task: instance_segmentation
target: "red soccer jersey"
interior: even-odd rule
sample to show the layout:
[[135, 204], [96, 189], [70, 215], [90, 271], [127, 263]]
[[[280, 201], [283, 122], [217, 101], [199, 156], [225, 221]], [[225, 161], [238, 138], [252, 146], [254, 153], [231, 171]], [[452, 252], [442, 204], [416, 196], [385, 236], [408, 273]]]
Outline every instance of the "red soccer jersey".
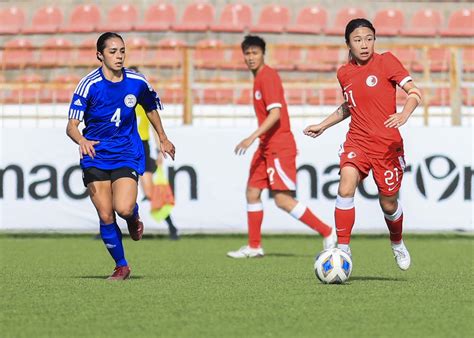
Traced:
[[253, 93], [253, 103], [259, 126], [261, 125], [268, 115], [269, 111], [274, 108], [280, 108], [280, 120], [269, 130], [260, 137], [260, 145], [264, 147], [271, 146], [281, 148], [286, 148], [289, 146], [296, 149], [294, 138], [290, 128], [289, 116], [286, 102], [284, 96], [284, 92], [281, 80], [277, 72], [265, 64], [262, 69], [257, 74], [254, 80]]
[[394, 55], [388, 52], [380, 55], [376, 53], [366, 65], [359, 66], [354, 62], [350, 62], [339, 69], [337, 75], [345, 99], [349, 105], [351, 113], [351, 120], [345, 146], [353, 145], [359, 147], [368, 155], [374, 158], [388, 158], [403, 155], [403, 141], [398, 129], [385, 127], [384, 123], [390, 115], [396, 113], [396, 84], [401, 87], [411, 80], [409, 73]]

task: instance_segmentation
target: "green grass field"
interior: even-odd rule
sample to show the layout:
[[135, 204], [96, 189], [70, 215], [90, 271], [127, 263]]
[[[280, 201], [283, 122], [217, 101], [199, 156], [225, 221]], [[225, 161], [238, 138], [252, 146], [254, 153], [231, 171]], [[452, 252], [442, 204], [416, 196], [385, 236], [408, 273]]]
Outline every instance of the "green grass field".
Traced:
[[264, 236], [265, 258], [250, 260], [231, 260], [225, 256], [226, 251], [237, 248], [246, 242], [242, 236], [188, 236], [175, 243], [162, 238], [147, 238], [139, 242], [125, 241], [126, 254], [132, 269], [132, 279], [124, 282], [109, 282], [105, 280], [114, 267], [101, 241], [85, 236], [22, 236], [0, 235], [1, 284], [0, 313], [0, 337], [69, 337], [76, 336], [99, 337], [111, 336], [146, 337], [156, 336], [171, 337], [468, 337], [474, 332], [473, 317], [473, 237], [449, 235], [427, 236], [405, 236], [412, 258], [412, 266], [408, 272], [400, 271], [393, 260], [388, 239], [380, 236], [356, 236], [352, 242], [354, 270], [350, 281], [344, 285], [323, 285], [316, 280], [312, 267], [314, 255], [321, 245], [320, 238], [305, 236]]

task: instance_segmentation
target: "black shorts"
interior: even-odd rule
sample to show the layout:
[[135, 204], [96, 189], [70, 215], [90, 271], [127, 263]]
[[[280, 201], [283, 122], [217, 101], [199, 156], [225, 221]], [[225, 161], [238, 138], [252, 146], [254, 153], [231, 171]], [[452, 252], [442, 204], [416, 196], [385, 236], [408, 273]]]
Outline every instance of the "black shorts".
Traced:
[[83, 181], [85, 188], [90, 182], [101, 181], [109, 181], [113, 182], [120, 178], [127, 177], [131, 178], [138, 182], [138, 174], [135, 170], [128, 167], [124, 167], [116, 169], [110, 170], [104, 170], [93, 167], [88, 167], [90, 168], [83, 169]]
[[155, 159], [152, 158], [150, 154], [150, 149], [149, 142], [147, 141], [142, 141], [144, 149], [145, 155], [145, 162], [146, 160], [145, 167], [145, 172], [148, 172], [153, 173], [156, 171], [157, 167]]

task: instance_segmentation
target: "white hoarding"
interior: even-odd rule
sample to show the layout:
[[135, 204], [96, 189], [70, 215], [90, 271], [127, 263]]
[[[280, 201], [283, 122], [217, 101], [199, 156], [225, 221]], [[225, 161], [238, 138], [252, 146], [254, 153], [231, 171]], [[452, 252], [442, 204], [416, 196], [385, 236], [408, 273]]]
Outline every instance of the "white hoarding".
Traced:
[[[43, 231], [98, 231], [98, 221], [95, 211], [85, 192], [78, 163], [78, 149], [66, 136], [63, 128], [1, 128], [0, 189], [0, 230]], [[250, 159], [256, 145], [243, 157], [234, 156], [233, 151], [236, 144], [251, 132], [251, 127], [232, 128], [178, 127], [167, 130], [177, 149], [176, 161], [166, 161], [166, 170], [175, 189], [176, 205], [172, 215], [182, 232], [246, 232], [246, 219], [245, 189]], [[405, 142], [407, 168], [399, 198], [405, 211], [405, 231], [418, 231], [473, 230], [473, 139], [471, 127], [405, 127], [402, 132]], [[299, 150], [297, 198], [308, 206], [322, 219], [333, 225], [334, 200], [337, 191], [339, 146], [343, 141], [346, 128], [341, 126], [330, 129], [316, 140], [305, 137], [299, 128], [294, 130]], [[370, 176], [356, 195], [356, 232], [385, 232], [386, 228], [376, 195], [377, 191]], [[263, 195], [265, 210], [263, 232], [310, 232], [306, 227], [276, 208], [266, 191]], [[148, 232], [165, 231], [166, 225], [154, 223], [148, 215], [149, 203], [141, 202], [141, 214]]]

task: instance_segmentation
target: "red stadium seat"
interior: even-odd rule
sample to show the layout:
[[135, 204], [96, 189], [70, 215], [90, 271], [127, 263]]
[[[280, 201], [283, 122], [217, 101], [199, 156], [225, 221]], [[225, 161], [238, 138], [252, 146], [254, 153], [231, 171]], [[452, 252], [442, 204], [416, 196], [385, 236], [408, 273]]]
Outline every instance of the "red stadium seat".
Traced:
[[2, 58], [2, 68], [10, 69], [19, 68], [23, 68], [34, 63], [34, 54], [33, 47], [30, 40], [22, 38], [18, 38], [9, 41], [5, 43]]
[[42, 76], [38, 74], [25, 74], [19, 76], [15, 81], [16, 84], [20, 86], [20, 87], [16, 89], [12, 89], [8, 95], [7, 93], [6, 102], [9, 103], [17, 104], [28, 103], [39, 103], [41, 99], [42, 88], [42, 84], [44, 80]]
[[179, 24], [172, 26], [175, 31], [196, 31], [200, 32], [209, 30], [210, 25], [214, 23], [215, 10], [212, 4], [203, 2], [196, 2], [190, 4], [186, 7], [182, 18]]
[[297, 64], [297, 69], [303, 71], [318, 71], [329, 72], [337, 70], [338, 65], [342, 63], [340, 60], [340, 48], [325, 48], [317, 47], [315, 48], [308, 48], [306, 51], [306, 56], [303, 62]]
[[261, 11], [257, 25], [251, 28], [251, 32], [264, 33], [283, 33], [286, 29], [290, 22], [290, 14], [288, 8], [280, 5], [271, 4], [265, 6]]
[[217, 32], [243, 32], [251, 26], [252, 22], [252, 9], [249, 5], [245, 4], [237, 3], [239, 4], [227, 4], [224, 8], [220, 17], [219, 23], [211, 25], [211, 30]]
[[63, 14], [61, 9], [57, 7], [53, 6], [46, 6], [38, 9], [34, 15], [32, 21], [32, 25], [28, 28], [21, 30], [26, 34], [54, 33], [58, 32], [60, 27], [63, 22]]
[[252, 104], [253, 102], [253, 91], [250, 89], [244, 89], [240, 91], [240, 95], [236, 101], [237, 104], [246, 105]]
[[82, 4], [77, 6], [71, 11], [69, 22], [62, 30], [64, 32], [76, 33], [80, 33], [93, 32], [97, 30], [101, 22], [101, 14], [100, 10], [98, 6], [94, 4]]
[[412, 16], [411, 23], [410, 27], [405, 27], [401, 29], [401, 34], [407, 36], [420, 36], [433, 37], [437, 35], [439, 29], [442, 25], [442, 18], [441, 14], [438, 10], [428, 9], [421, 9]]
[[308, 99], [308, 102], [313, 105], [341, 105], [344, 101], [341, 90], [340, 88], [326, 88], [324, 89], [320, 89], [315, 91], [313, 96]]
[[149, 64], [151, 62], [153, 62], [151, 53], [150, 52], [150, 44], [149, 40], [143, 37], [139, 37], [135, 36], [136, 37], [127, 38], [125, 43], [126, 47], [126, 61], [127, 65], [132, 65], [141, 66]]
[[467, 106], [472, 107], [474, 106], [474, 88], [470, 87], [468, 88], [462, 88], [462, 101], [463, 105]]
[[84, 66], [88, 67], [93, 66], [99, 66], [100, 64], [96, 57], [96, 43], [95, 39], [91, 38], [92, 39], [87, 39], [81, 42], [77, 50], [76, 56], [73, 63], [77, 66]]
[[98, 29], [102, 31], [119, 32], [125, 32], [132, 31], [137, 22], [138, 16], [138, 12], [135, 6], [130, 4], [122, 4], [114, 7], [109, 11], [106, 24], [100, 25]]
[[373, 23], [376, 30], [377, 35], [386, 36], [393, 36], [398, 35], [400, 31], [403, 27], [405, 20], [403, 12], [397, 9], [385, 9], [377, 12], [374, 19]]
[[138, 31], [166, 31], [170, 29], [172, 25], [176, 23], [176, 10], [174, 4], [160, 3], [158, 4], [153, 4], [146, 10], [144, 22], [142, 23], [138, 23], [135, 28]]
[[395, 48], [391, 51], [394, 56], [397, 57], [407, 70], [411, 71], [413, 68], [414, 64], [420, 60], [420, 59], [419, 55], [415, 49], [409, 47], [405, 48], [399, 47], [400, 48]]
[[474, 47], [467, 47], [469, 48], [464, 48], [462, 53], [463, 67], [464, 72], [468, 72], [470, 73], [474, 72]]
[[226, 63], [225, 56], [225, 51], [222, 47], [224, 43], [220, 40], [214, 39], [206, 39], [197, 42], [194, 57], [194, 63], [196, 67], [201, 68], [211, 69], [220, 68]]
[[270, 54], [272, 62], [272, 66], [279, 70], [292, 70], [296, 69], [296, 65], [301, 62], [301, 50], [299, 47], [280, 45], [272, 49]]
[[444, 88], [432, 88], [428, 90], [425, 89], [423, 97], [427, 104], [431, 106], [449, 106], [450, 104], [450, 88], [442, 87]]
[[209, 104], [231, 104], [234, 100], [234, 93], [233, 89], [226, 88], [220, 89], [216, 89], [206, 88], [208, 89], [204, 89], [202, 94], [202, 98], [198, 99], [198, 103]]
[[182, 89], [180, 88], [176, 88], [174, 89], [167, 89], [161, 90], [159, 94], [160, 94], [163, 99], [166, 105], [167, 104], [183, 104], [184, 102], [184, 94]]
[[37, 63], [40, 67], [46, 67], [67, 66], [72, 62], [73, 58], [73, 50], [72, 45], [70, 41], [63, 38], [53, 37], [45, 41], [40, 51], [39, 59]]
[[327, 13], [325, 9], [320, 6], [315, 5], [309, 7], [303, 8], [299, 13], [295, 24], [288, 25], [287, 31], [290, 33], [301, 33], [317, 34], [321, 33], [327, 24]]
[[248, 68], [245, 63], [243, 54], [240, 45], [236, 46], [233, 46], [230, 51], [230, 58], [229, 62], [222, 64], [222, 68], [224, 69], [243, 70], [247, 70]]
[[459, 10], [452, 13], [449, 19], [447, 28], [442, 30], [441, 33], [442, 36], [448, 36], [471, 37], [474, 35], [474, 9], [470, 8], [471, 9], [465, 9]]
[[[444, 72], [448, 71], [450, 62], [450, 53], [449, 49], [445, 48], [430, 48], [427, 54], [430, 72]], [[417, 72], [424, 72], [424, 64], [420, 63], [421, 62], [416, 62], [413, 66], [413, 70]]]
[[163, 67], [178, 67], [182, 65], [183, 59], [183, 49], [180, 47], [184, 47], [187, 45], [184, 41], [176, 39], [164, 39], [159, 41], [157, 45], [158, 47], [155, 59], [156, 63]]
[[2, 23], [0, 26], [0, 34], [18, 34], [25, 23], [25, 15], [22, 9], [16, 6], [9, 7], [0, 9], [0, 22]]
[[312, 90], [310, 89], [294, 88], [285, 88], [284, 92], [285, 94], [285, 99], [288, 105], [303, 105], [308, 103], [310, 98], [312, 97]]
[[72, 100], [73, 93], [81, 78], [75, 74], [64, 74], [66, 75], [61, 75], [54, 78], [48, 83], [48, 87], [43, 91], [40, 97], [40, 101], [44, 103], [68, 103]]
[[358, 8], [354, 8], [343, 8], [337, 13], [335, 21], [332, 27], [324, 30], [326, 34], [331, 35], [344, 35], [346, 24], [351, 20], [357, 18], [366, 18], [367, 16], [364, 10]]

